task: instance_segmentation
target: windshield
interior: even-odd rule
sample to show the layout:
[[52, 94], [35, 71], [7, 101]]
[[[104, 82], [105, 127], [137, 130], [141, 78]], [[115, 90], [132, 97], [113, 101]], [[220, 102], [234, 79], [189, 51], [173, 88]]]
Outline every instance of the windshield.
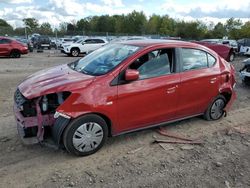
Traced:
[[81, 59], [80, 60], [70, 64], [69, 65], [72, 69], [82, 73], [97, 76], [105, 74], [112, 70], [124, 60], [136, 52], [139, 48], [138, 46], [127, 45], [121, 44], [109, 44], [95, 51]]

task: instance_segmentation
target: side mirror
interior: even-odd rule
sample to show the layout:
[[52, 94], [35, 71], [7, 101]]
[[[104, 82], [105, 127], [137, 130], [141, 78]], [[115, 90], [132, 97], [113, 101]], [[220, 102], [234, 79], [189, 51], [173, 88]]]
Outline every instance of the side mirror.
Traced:
[[139, 71], [131, 69], [127, 69], [125, 73], [125, 80], [128, 81], [134, 81], [139, 79]]

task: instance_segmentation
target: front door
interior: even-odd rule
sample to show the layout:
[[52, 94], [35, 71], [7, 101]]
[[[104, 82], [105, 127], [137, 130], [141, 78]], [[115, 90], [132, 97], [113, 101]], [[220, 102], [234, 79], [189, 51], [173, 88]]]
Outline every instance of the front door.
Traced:
[[176, 107], [178, 98], [180, 77], [179, 73], [175, 72], [174, 49], [162, 49], [160, 50], [155, 50], [142, 56], [129, 66], [130, 69], [137, 69], [139, 72], [139, 79], [131, 82], [118, 85], [118, 113], [119, 129], [122, 131], [128, 131], [132, 129], [139, 129], [173, 119], [176, 117]]

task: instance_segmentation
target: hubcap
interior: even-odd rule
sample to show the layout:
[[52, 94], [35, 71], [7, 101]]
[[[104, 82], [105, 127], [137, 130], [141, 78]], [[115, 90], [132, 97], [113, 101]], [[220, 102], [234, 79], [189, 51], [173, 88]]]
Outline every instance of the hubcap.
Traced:
[[73, 56], [78, 56], [78, 51], [77, 50], [73, 50], [72, 53]]
[[78, 127], [73, 136], [73, 144], [75, 148], [76, 149], [81, 152], [86, 152], [91, 151], [98, 147], [102, 141], [103, 137], [103, 131], [102, 127], [98, 124], [94, 122], [87, 122], [89, 123], [84, 123], [84, 124]]
[[224, 100], [220, 99], [217, 99], [213, 104], [211, 108], [211, 118], [215, 120], [220, 118], [223, 114], [223, 109], [225, 105], [225, 104]]

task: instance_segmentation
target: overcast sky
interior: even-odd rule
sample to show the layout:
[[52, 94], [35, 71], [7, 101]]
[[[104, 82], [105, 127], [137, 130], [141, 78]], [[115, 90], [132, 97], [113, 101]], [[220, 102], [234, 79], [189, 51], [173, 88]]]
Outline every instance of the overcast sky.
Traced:
[[88, 16], [110, 14], [108, 15], [119, 14], [126, 14], [131, 12], [134, 10], [139, 11], [143, 11], [148, 17], [153, 14], [158, 14], [163, 15], [167, 14], [171, 17], [178, 19], [191, 20], [199, 19], [207, 23], [211, 21], [216, 23], [219, 21], [225, 22], [225, 20], [231, 17], [240, 18], [243, 22], [250, 21], [250, 0], [182, 0], [110, 0], [0, 0], [0, 18], [4, 19], [13, 26], [16, 27], [23, 26], [22, 18], [33, 17], [39, 20], [39, 23], [48, 22], [54, 27], [58, 27], [60, 22], [67, 22], [80, 19]]

